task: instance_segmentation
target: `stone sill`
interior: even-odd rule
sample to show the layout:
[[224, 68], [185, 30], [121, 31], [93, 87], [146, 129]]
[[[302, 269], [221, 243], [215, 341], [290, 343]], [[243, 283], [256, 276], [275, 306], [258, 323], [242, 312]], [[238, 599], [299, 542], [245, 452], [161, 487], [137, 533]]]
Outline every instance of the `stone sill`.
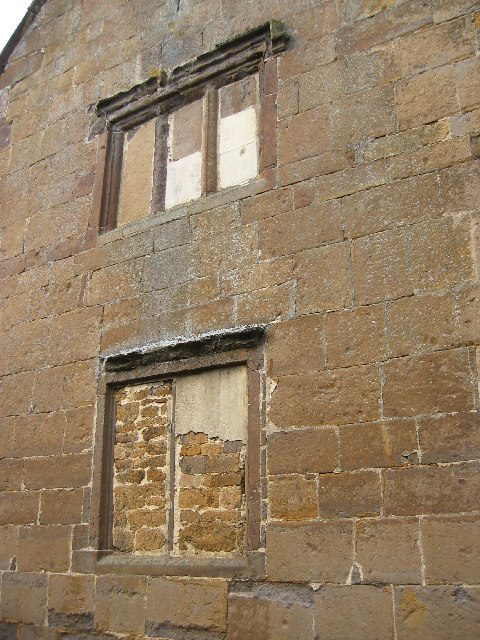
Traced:
[[104, 551], [90, 551], [85, 550], [76, 552], [77, 559], [82, 558], [83, 562], [77, 563], [75, 570], [82, 573], [142, 575], [157, 576], [221, 577], [228, 578], [238, 578], [261, 579], [265, 577], [265, 554], [261, 552], [251, 552], [247, 556], [235, 557], [182, 558], [178, 557], [143, 556], [136, 556], [124, 553]]
[[103, 245], [127, 237], [137, 235], [169, 222], [200, 213], [241, 200], [247, 197], [257, 195], [273, 188], [273, 174], [263, 177], [258, 177], [246, 184], [229, 188], [204, 196], [194, 201], [152, 214], [144, 219], [121, 226], [106, 232], [98, 236], [98, 244]]

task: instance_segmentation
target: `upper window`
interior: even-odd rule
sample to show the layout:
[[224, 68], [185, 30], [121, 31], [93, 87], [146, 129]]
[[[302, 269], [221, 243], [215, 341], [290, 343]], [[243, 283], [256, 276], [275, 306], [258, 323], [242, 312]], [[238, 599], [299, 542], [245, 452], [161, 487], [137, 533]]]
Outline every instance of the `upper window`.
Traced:
[[223, 45], [172, 72], [169, 78], [152, 79], [128, 92], [98, 103], [99, 125], [107, 132], [107, 147], [99, 230], [106, 231], [193, 201], [221, 190], [245, 184], [262, 175], [265, 169], [275, 163], [268, 140], [275, 137], [275, 131], [270, 130], [269, 123], [276, 123], [269, 111], [275, 108], [275, 100], [267, 99], [275, 93], [274, 70], [270, 57], [285, 48], [288, 38], [279, 23], [271, 22]]

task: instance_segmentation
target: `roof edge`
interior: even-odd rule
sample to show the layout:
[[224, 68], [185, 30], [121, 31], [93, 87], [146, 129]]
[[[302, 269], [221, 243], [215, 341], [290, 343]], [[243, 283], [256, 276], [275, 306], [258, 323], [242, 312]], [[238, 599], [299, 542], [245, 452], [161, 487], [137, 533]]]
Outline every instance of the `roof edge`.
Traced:
[[24, 16], [0, 53], [0, 75], [3, 73], [8, 63], [10, 57], [39, 12], [47, 0], [33, 0], [27, 10]]

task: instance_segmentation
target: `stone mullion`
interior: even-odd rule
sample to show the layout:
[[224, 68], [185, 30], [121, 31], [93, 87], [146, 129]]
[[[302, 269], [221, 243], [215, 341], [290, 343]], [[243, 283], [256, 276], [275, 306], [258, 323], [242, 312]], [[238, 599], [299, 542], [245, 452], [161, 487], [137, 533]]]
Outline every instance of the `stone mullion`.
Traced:
[[218, 167], [217, 151], [218, 137], [218, 90], [212, 87], [207, 90], [205, 96], [203, 126], [203, 150], [204, 154], [203, 165], [203, 186], [202, 184], [203, 196], [217, 191]]

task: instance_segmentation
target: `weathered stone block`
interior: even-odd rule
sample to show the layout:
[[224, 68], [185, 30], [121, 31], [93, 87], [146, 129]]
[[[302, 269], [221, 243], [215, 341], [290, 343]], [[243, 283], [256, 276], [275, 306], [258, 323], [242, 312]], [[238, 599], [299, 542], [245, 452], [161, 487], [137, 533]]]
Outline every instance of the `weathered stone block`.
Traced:
[[72, 532], [70, 526], [38, 526], [22, 527], [19, 530], [18, 553], [18, 570], [23, 571], [68, 571], [70, 565], [71, 543]]
[[234, 593], [229, 596], [228, 611], [228, 640], [241, 640], [247, 637], [251, 640], [289, 640], [293, 637], [297, 640], [313, 640], [313, 608], [310, 602], [309, 594], [298, 593], [294, 590], [277, 592], [273, 587], [265, 589], [265, 594]]
[[0, 493], [0, 524], [31, 524], [36, 523], [38, 515], [40, 497], [38, 492], [28, 491], [21, 491], [17, 492]]
[[[318, 373], [317, 375], [280, 376], [273, 392], [268, 417], [271, 422], [279, 428], [297, 426], [316, 426], [369, 421], [379, 417], [380, 382], [377, 369], [371, 365]], [[298, 397], [304, 397], [304, 402], [298, 403]]]
[[439, 467], [435, 466], [412, 467], [400, 469], [388, 469], [385, 473], [384, 500], [386, 514], [397, 515], [437, 514], [446, 513], [468, 512], [476, 509], [480, 481], [478, 477], [478, 463], [466, 464]]
[[457, 583], [476, 584], [480, 569], [480, 519], [476, 516], [460, 516], [456, 517], [437, 518], [431, 517], [421, 518], [422, 545], [425, 562], [425, 577], [427, 584], [438, 583]]
[[407, 255], [407, 239], [403, 231], [399, 230], [387, 231], [356, 240], [353, 244], [353, 262], [356, 303], [361, 304], [369, 304], [385, 300], [411, 295], [413, 292]]
[[350, 248], [347, 242], [331, 245], [303, 252], [296, 257], [296, 270], [298, 281], [296, 302], [299, 313], [311, 313], [315, 312], [340, 309], [351, 304], [352, 296], [352, 282], [350, 262]]
[[145, 605], [146, 581], [145, 577], [127, 576], [105, 576], [97, 576], [96, 582], [95, 601], [95, 629], [100, 631], [143, 635], [145, 630]]
[[372, 305], [352, 310], [329, 313], [326, 317], [325, 325], [327, 348], [327, 368], [345, 367], [376, 362], [385, 358], [385, 344], [384, 309], [383, 305]]
[[12, 562], [15, 557], [16, 559], [18, 543], [18, 527], [13, 525], [0, 526], [0, 566], [1, 570], [8, 570], [12, 568]]
[[296, 430], [288, 432], [282, 432], [272, 433], [267, 439], [267, 458], [268, 470], [270, 474], [304, 473], [323, 473], [334, 470], [337, 464], [337, 438], [333, 429], [310, 429], [308, 430]]
[[449, 462], [478, 459], [480, 452], [480, 441], [479, 416], [475, 411], [471, 413], [462, 413], [451, 416], [440, 416], [433, 418], [424, 417], [418, 421], [419, 439], [422, 456], [422, 462], [426, 463]]
[[306, 582], [338, 582], [342, 583], [346, 581], [353, 561], [353, 534], [352, 523], [344, 522], [327, 523], [325, 522], [309, 523], [270, 524], [267, 530], [267, 577], [273, 581]]
[[299, 475], [292, 475], [290, 476], [278, 476], [270, 480], [269, 487], [269, 492], [270, 514], [273, 519], [284, 520], [306, 520], [318, 517], [318, 502], [317, 483], [315, 478], [310, 478]]
[[80, 523], [82, 519], [84, 497], [84, 493], [82, 489], [59, 489], [57, 490], [49, 490], [41, 492], [40, 510], [40, 524], [46, 525], [49, 524], [73, 524]]
[[332, 138], [330, 120], [330, 110], [326, 107], [317, 107], [286, 119], [281, 122], [279, 134], [279, 159], [282, 164], [286, 164], [306, 158], [319, 155], [332, 149]]
[[341, 207], [337, 200], [325, 203], [312, 205], [308, 207], [268, 218], [259, 223], [259, 246], [262, 258], [266, 259], [279, 256], [294, 254], [303, 250], [344, 239], [340, 211]]
[[448, 412], [470, 410], [474, 408], [474, 400], [471, 376], [469, 372], [468, 353], [464, 348], [454, 350], [444, 351], [422, 356], [416, 356], [394, 359], [384, 365], [385, 380], [383, 388], [384, 409], [385, 415], [393, 417], [402, 416], [413, 416], [418, 414]]
[[162, 628], [168, 629], [174, 627], [197, 629], [207, 629], [213, 631], [222, 631], [226, 629], [227, 606], [227, 582], [220, 579], [206, 579], [154, 578], [149, 581], [147, 600], [146, 617], [147, 621], [146, 628], [148, 635], [161, 635]]
[[397, 636], [400, 640], [450, 640], [454, 638], [475, 638], [478, 634], [479, 626], [480, 595], [477, 588], [458, 586], [445, 586], [429, 587], [406, 586], [395, 588], [395, 613]]
[[[443, 219], [427, 224], [420, 225], [410, 229], [409, 238], [412, 260], [412, 279], [414, 286], [417, 290], [432, 290], [445, 288], [468, 282], [472, 278], [473, 268], [473, 261], [471, 252], [470, 231], [465, 223], [458, 225], [451, 219]], [[428, 237], [428, 244], [424, 243]]]
[[356, 561], [361, 566], [363, 582], [395, 584], [410, 584], [421, 583], [422, 579], [419, 532], [419, 524], [417, 519], [396, 519], [368, 520], [359, 521], [356, 526]]
[[89, 631], [93, 629], [94, 593], [94, 577], [90, 576], [54, 574], [50, 576], [48, 590], [48, 621], [50, 627], [63, 627], [77, 631]]
[[319, 511], [322, 518], [333, 518], [362, 517], [379, 514], [381, 510], [382, 499], [381, 494], [380, 478], [379, 474], [373, 471], [360, 471], [355, 473], [323, 474], [319, 477]]
[[2, 577], [2, 597], [0, 609], [3, 618], [18, 622], [31, 623], [43, 626], [46, 612], [47, 594], [47, 576], [43, 573], [15, 573], [5, 572]]
[[456, 328], [455, 327], [455, 301], [453, 295], [425, 295], [400, 299], [390, 302], [386, 308], [386, 337], [389, 355], [395, 357], [411, 354], [420, 351], [427, 351], [445, 349], [454, 345]]
[[296, 318], [282, 323], [276, 323], [269, 328], [268, 351], [268, 371], [271, 376], [287, 375], [297, 373], [322, 370], [324, 366], [325, 356], [323, 318], [319, 315], [313, 315]]
[[333, 138], [335, 142], [335, 148], [347, 148], [367, 138], [384, 136], [396, 131], [396, 116], [393, 85], [386, 85], [358, 92], [334, 103], [332, 110], [332, 122]]
[[339, 430], [340, 465], [343, 470], [352, 470], [366, 468], [401, 466], [418, 459], [418, 446], [416, 434], [416, 426], [413, 419], [400, 419], [370, 423], [362, 423], [342, 426]]
[[392, 596], [389, 588], [358, 585], [352, 586], [337, 586], [323, 585], [315, 597], [315, 629], [318, 637], [324, 637], [330, 640], [390, 640], [394, 638], [394, 629], [392, 611]]

